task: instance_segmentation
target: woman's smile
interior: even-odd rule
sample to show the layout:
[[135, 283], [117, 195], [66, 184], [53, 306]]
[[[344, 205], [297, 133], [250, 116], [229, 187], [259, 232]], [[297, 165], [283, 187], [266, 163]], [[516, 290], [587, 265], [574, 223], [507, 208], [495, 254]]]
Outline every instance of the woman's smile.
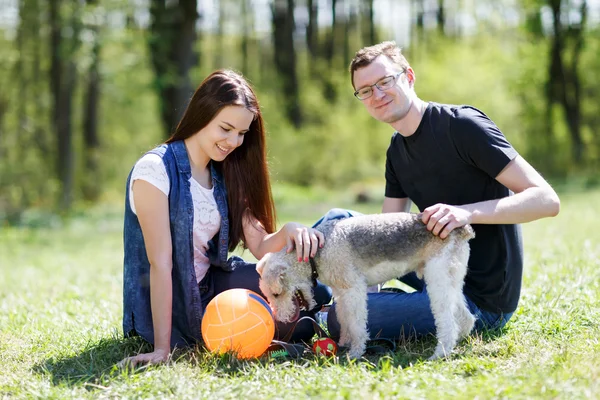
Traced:
[[215, 144], [216, 146], [222, 153], [227, 154], [231, 151], [231, 149], [224, 147], [216, 143]]

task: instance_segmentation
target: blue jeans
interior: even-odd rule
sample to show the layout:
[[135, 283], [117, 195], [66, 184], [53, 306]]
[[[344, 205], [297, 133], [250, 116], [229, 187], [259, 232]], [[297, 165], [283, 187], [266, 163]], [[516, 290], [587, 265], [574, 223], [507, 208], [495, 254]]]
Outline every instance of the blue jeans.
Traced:
[[[417, 290], [412, 293], [381, 292], [368, 294], [368, 327], [371, 340], [380, 337], [395, 340], [428, 335], [436, 332], [434, 320], [430, 307], [429, 299], [424, 281], [416, 277], [416, 273], [411, 273], [399, 279], [399, 280]], [[502, 328], [514, 313], [494, 313], [480, 309], [465, 295], [470, 312], [476, 317], [475, 331], [493, 330]], [[328, 327], [330, 335], [337, 340], [340, 334], [340, 327], [336, 317], [335, 304], [331, 308], [328, 315]]]
[[[207, 274], [199, 284], [203, 309], [205, 309], [208, 304], [216, 295], [229, 289], [240, 288], [251, 290], [266, 298], [259, 287], [259, 275], [256, 270], [256, 264], [246, 262], [238, 257], [233, 257], [233, 262], [229, 263], [234, 267], [233, 271], [227, 271], [215, 266], [211, 266]], [[329, 287], [317, 281], [317, 286], [313, 289], [314, 295], [314, 299], [317, 304], [313, 310], [300, 312], [300, 317], [307, 316], [315, 318], [315, 314], [323, 305], [328, 304], [331, 300], [332, 295]], [[294, 330], [290, 342], [309, 341], [315, 333], [311, 322], [306, 320], [299, 323]], [[292, 327], [294, 323], [283, 323], [275, 320], [275, 339], [279, 340], [285, 337]]]

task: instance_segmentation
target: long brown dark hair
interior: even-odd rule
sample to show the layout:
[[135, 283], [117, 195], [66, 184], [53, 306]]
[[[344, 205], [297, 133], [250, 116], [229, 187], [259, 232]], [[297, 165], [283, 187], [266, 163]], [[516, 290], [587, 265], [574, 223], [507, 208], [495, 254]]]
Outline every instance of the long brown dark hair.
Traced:
[[228, 194], [229, 222], [229, 250], [234, 250], [241, 240], [246, 245], [243, 230], [243, 220], [249, 216], [256, 218], [264, 227], [267, 233], [275, 232], [275, 210], [271, 190], [266, 158], [265, 133], [262, 115], [255, 93], [247, 81], [239, 74], [230, 70], [217, 70], [204, 79], [193, 95], [175, 131], [166, 143], [187, 139], [201, 130], [225, 107], [230, 105], [243, 106], [255, 115], [241, 146], [237, 148], [221, 162], [211, 161], [223, 174]]

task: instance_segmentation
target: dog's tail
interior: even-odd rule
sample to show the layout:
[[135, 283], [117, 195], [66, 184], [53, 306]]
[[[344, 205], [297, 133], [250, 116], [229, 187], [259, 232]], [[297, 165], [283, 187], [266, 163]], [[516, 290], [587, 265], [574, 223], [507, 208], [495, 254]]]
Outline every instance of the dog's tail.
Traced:
[[466, 240], [470, 240], [474, 238], [475, 236], [475, 232], [472, 227], [471, 225], [467, 224], [460, 228], [453, 230], [457, 232], [460, 238]]

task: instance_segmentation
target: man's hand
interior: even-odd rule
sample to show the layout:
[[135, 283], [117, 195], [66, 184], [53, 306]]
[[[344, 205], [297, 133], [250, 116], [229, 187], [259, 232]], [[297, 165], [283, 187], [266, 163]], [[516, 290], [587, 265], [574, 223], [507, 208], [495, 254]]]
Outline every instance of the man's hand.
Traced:
[[425, 209], [421, 214], [422, 222], [427, 225], [427, 229], [435, 235], [439, 235], [440, 238], [445, 239], [451, 231], [457, 228], [471, 223], [473, 213], [460, 207], [443, 204], [436, 204]]

